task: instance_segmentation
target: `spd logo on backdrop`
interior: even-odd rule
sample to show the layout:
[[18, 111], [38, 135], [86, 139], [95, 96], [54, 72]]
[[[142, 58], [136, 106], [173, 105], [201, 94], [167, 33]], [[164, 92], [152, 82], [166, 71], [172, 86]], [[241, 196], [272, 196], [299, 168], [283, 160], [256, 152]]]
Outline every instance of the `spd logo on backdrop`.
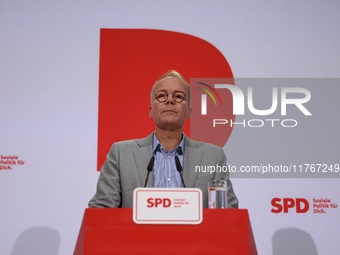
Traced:
[[292, 213], [306, 213], [310, 212], [316, 214], [326, 214], [331, 210], [338, 209], [338, 205], [333, 199], [325, 198], [311, 198], [313, 199], [299, 198], [286, 197], [282, 198], [276, 197], [271, 200], [271, 205], [272, 207], [271, 212], [275, 214], [285, 213], [283, 214]]

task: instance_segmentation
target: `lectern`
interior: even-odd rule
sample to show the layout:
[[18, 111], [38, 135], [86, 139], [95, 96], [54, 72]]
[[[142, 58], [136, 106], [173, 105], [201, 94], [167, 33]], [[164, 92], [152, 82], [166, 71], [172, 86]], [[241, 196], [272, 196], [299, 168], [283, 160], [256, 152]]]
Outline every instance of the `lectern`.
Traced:
[[74, 255], [79, 255], [128, 254], [146, 254], [150, 255], [155, 254], [173, 254], [180, 255], [184, 254], [231, 255], [257, 255], [257, 251], [247, 209], [203, 209], [203, 222], [198, 225], [174, 225], [134, 224], [132, 217], [132, 209], [124, 208], [87, 208], [85, 211], [74, 253]]

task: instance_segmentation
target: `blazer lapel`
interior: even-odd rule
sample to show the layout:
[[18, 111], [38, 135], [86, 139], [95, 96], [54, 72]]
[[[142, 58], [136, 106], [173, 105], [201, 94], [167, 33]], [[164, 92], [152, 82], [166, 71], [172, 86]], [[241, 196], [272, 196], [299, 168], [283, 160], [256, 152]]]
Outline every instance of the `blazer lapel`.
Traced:
[[[139, 176], [140, 182], [141, 187], [144, 187], [145, 182], [147, 175], [147, 167], [152, 155], [152, 140], [153, 134], [150, 135], [143, 139], [136, 140], [136, 142], [138, 146], [133, 152], [136, 165]], [[147, 183], [147, 187], [152, 187], [153, 185], [153, 176], [152, 171], [149, 175], [149, 178]]]
[[195, 167], [200, 165], [201, 160], [203, 151], [199, 149], [199, 148], [195, 142], [196, 141], [194, 141], [187, 137], [185, 137], [185, 144], [183, 170], [183, 178], [185, 183], [187, 187], [194, 187], [195, 182], [196, 178], [197, 180], [198, 172], [195, 171]]

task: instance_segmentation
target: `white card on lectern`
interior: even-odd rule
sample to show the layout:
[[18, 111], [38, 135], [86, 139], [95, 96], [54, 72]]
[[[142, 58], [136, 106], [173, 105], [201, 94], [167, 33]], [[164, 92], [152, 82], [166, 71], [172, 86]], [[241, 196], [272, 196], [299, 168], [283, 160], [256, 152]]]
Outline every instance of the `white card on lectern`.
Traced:
[[197, 188], [135, 188], [133, 195], [133, 221], [138, 224], [199, 224], [203, 221], [202, 191]]

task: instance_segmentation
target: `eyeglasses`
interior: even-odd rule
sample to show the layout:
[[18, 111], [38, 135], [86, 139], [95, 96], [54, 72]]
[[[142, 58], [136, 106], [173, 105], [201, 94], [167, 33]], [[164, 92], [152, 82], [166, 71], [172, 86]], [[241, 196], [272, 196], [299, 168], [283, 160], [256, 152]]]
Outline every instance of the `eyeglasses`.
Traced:
[[165, 102], [168, 98], [169, 94], [173, 94], [172, 95], [173, 100], [177, 103], [179, 103], [183, 102], [186, 98], [186, 94], [184, 92], [180, 91], [176, 91], [172, 93], [167, 93], [166, 91], [162, 90], [155, 92], [155, 96], [154, 96], [157, 101], [163, 103], [161, 102]]

